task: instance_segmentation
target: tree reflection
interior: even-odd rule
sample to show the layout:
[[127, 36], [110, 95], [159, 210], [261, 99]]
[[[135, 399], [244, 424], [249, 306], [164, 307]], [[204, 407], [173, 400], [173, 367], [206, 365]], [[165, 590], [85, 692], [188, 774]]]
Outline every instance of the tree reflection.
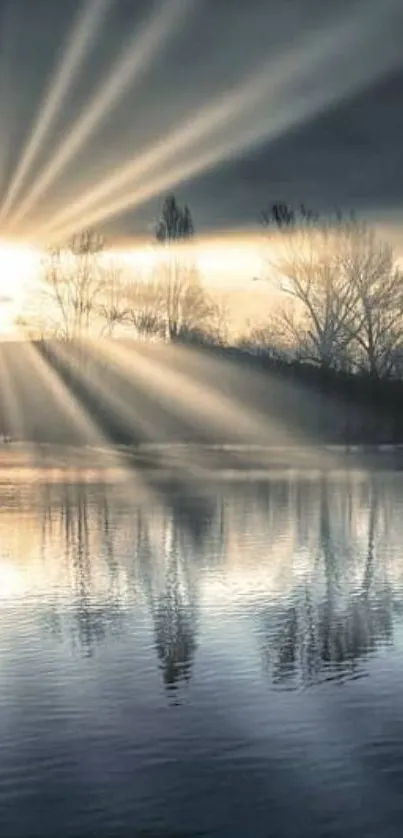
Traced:
[[[42, 496], [42, 529], [43, 553], [58, 551], [61, 594], [49, 600], [48, 627], [63, 641], [68, 635], [82, 655], [92, 656], [100, 644], [128, 629], [142, 613], [151, 617], [154, 647], [163, 683], [172, 697], [191, 678], [198, 642], [201, 589], [203, 585], [203, 608], [209, 611], [212, 595], [224, 596], [225, 607], [241, 617], [247, 610], [252, 616], [265, 668], [275, 685], [311, 684], [324, 679], [356, 676], [365, 658], [391, 640], [399, 601], [396, 592], [403, 570], [397, 562], [389, 563], [387, 546], [400, 530], [396, 514], [396, 487], [379, 482], [381, 478], [354, 480], [307, 479], [286, 477], [258, 486], [234, 486], [205, 491], [184, 479], [152, 486], [153, 500], [116, 494], [105, 486], [87, 486], [83, 483], [47, 487]], [[234, 603], [231, 599], [231, 579], [235, 576]]]
[[196, 648], [198, 601], [198, 555], [203, 553], [215, 516], [215, 506], [202, 495], [186, 490], [186, 485], [176, 482], [174, 486], [167, 484], [159, 487], [160, 496], [163, 500], [164, 513], [160, 521], [159, 540], [153, 543], [150, 533], [150, 516], [140, 516], [138, 529], [137, 554], [143, 590], [153, 619], [155, 646], [165, 687], [170, 691], [176, 691], [182, 683], [189, 681]]
[[152, 616], [155, 647], [165, 685], [170, 691], [189, 679], [196, 646], [198, 589], [197, 559], [209, 534], [215, 515], [214, 505], [196, 492], [191, 496], [187, 486], [176, 480], [174, 487], [169, 484], [159, 486], [154, 510], [133, 499], [122, 505], [102, 486], [89, 488], [81, 483], [59, 487], [45, 486], [42, 499], [42, 539], [44, 552], [52, 540], [60, 547], [60, 541], [64, 544], [64, 571], [67, 577], [68, 601], [64, 609], [59, 602], [53, 602], [47, 618], [47, 625], [54, 635], [63, 638], [66, 629], [75, 646], [86, 656], [93, 655], [97, 646], [112, 634], [123, 631], [130, 609], [131, 600], [143, 596]]
[[178, 555], [171, 555], [167, 560], [166, 583], [164, 594], [153, 605], [153, 612], [156, 648], [162, 671], [165, 686], [170, 689], [176, 688], [181, 682], [189, 679], [196, 647], [195, 631], [196, 627], [196, 605], [195, 598], [181, 576], [181, 561]]
[[[71, 485], [62, 485], [56, 500], [49, 487], [45, 487], [43, 510], [43, 517], [47, 524], [42, 530], [45, 543], [53, 537], [60, 550], [60, 543], [64, 544], [63, 560], [68, 600], [63, 608], [57, 600], [52, 605], [52, 614], [48, 616], [48, 624], [59, 637], [63, 637], [66, 628], [73, 643], [84, 656], [92, 656], [97, 646], [110, 635], [122, 630], [125, 614], [117, 581], [117, 565], [114, 558], [109, 529], [109, 504], [103, 488], [96, 500], [90, 498], [85, 484], [79, 483]], [[97, 590], [99, 581], [96, 577], [100, 567], [94, 567], [94, 560], [101, 550], [105, 559], [103, 566], [103, 582], [102, 591]], [[53, 514], [52, 505], [56, 505], [58, 515]]]
[[[274, 684], [292, 681], [307, 684], [317, 680], [352, 675], [357, 672], [358, 663], [383, 644], [391, 641], [393, 630], [391, 611], [390, 592], [383, 573], [376, 573], [383, 561], [377, 547], [377, 516], [379, 497], [376, 481], [369, 485], [366, 507], [366, 548], [360, 551], [351, 514], [347, 514], [345, 499], [337, 496], [337, 490], [324, 479], [320, 483], [317, 499], [316, 539], [316, 560], [309, 556], [302, 578], [295, 577], [293, 586], [285, 602], [274, 611], [271, 605], [265, 610], [260, 634], [264, 661]], [[355, 508], [355, 517], [362, 518], [362, 510]], [[299, 514], [305, 514], [303, 506], [299, 504]]]

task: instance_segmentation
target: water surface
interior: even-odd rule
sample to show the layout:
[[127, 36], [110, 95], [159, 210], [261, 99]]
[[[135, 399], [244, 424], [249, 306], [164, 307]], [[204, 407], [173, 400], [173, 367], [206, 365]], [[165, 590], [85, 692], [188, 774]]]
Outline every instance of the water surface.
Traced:
[[0, 474], [0, 833], [3, 838], [134, 838], [141, 835], [202, 835], [217, 838], [399, 835], [403, 814], [403, 474], [279, 474], [258, 483], [147, 485], [141, 474], [125, 483], [63, 464], [57, 471]]

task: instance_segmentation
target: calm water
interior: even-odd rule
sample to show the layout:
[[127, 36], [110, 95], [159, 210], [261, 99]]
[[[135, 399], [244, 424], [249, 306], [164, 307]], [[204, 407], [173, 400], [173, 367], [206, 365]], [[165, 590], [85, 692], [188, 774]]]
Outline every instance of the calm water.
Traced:
[[235, 838], [279, 836], [401, 836], [403, 806], [403, 476], [383, 474], [320, 478], [281, 475], [258, 485], [229, 484], [198, 491], [178, 485], [152, 492], [138, 481], [127, 485], [94, 482], [95, 476], [67, 471], [0, 479], [0, 834], [2, 838], [65, 838], [199, 835]]

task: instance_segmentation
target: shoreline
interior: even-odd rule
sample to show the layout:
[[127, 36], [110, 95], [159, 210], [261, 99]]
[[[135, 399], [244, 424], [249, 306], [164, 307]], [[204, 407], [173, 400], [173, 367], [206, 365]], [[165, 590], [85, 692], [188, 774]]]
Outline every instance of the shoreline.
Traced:
[[0, 447], [0, 482], [4, 484], [13, 480], [22, 483], [48, 479], [53, 482], [81, 479], [87, 482], [123, 482], [135, 473], [144, 474], [148, 481], [160, 480], [174, 483], [187, 480], [204, 483], [210, 480], [227, 482], [240, 480], [261, 482], [280, 475], [294, 476], [298, 474], [314, 478], [329, 474], [381, 472], [403, 472], [403, 444], [359, 445], [271, 446], [231, 444], [223, 445], [201, 445], [181, 443], [145, 443], [138, 446], [58, 446], [51, 444], [9, 443]]

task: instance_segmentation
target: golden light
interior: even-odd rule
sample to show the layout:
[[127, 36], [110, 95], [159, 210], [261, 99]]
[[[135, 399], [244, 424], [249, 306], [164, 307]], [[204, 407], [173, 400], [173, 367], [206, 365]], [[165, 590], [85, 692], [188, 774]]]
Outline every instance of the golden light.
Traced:
[[0, 240], [0, 336], [14, 331], [14, 322], [22, 307], [28, 284], [38, 278], [40, 267], [41, 253], [35, 249], [27, 245]]
[[228, 287], [242, 284], [246, 281], [248, 285], [248, 291], [251, 293], [250, 282], [254, 276], [259, 276], [262, 272], [261, 242], [255, 235], [248, 236], [244, 234], [231, 237], [222, 237], [222, 239], [202, 241], [195, 246], [195, 258], [200, 272], [206, 279], [210, 278], [214, 283]]
[[[202, 283], [212, 291], [238, 292], [251, 299], [247, 305], [248, 311], [256, 296], [267, 295], [268, 283], [251, 283], [254, 276], [262, 275], [261, 238], [253, 234], [239, 234], [218, 235], [214, 238], [198, 237], [190, 244], [180, 247], [180, 253], [199, 273]], [[18, 333], [15, 322], [19, 316], [29, 312], [35, 314], [37, 304], [40, 308], [40, 275], [43, 250], [21, 242], [4, 239], [0, 241], [0, 340], [15, 338]], [[165, 256], [161, 249], [151, 244], [140, 243], [130, 247], [128, 241], [125, 246], [108, 248], [104, 255], [106, 267], [110, 264], [121, 266], [125, 279], [148, 280]], [[243, 299], [242, 306], [248, 302]]]
[[[174, 253], [199, 270], [201, 279], [208, 285], [230, 288], [247, 283], [247, 291], [251, 293], [250, 282], [254, 276], [260, 276], [263, 270], [262, 259], [262, 236], [240, 232], [218, 235], [214, 237], [196, 236], [191, 243], [181, 244], [176, 248], [170, 245], [170, 254]], [[121, 264], [129, 272], [146, 276], [151, 273], [166, 256], [164, 251], [152, 244], [140, 245], [133, 247], [127, 246], [107, 251], [106, 257], [115, 263]], [[264, 241], [264, 251], [267, 252], [267, 243]]]

